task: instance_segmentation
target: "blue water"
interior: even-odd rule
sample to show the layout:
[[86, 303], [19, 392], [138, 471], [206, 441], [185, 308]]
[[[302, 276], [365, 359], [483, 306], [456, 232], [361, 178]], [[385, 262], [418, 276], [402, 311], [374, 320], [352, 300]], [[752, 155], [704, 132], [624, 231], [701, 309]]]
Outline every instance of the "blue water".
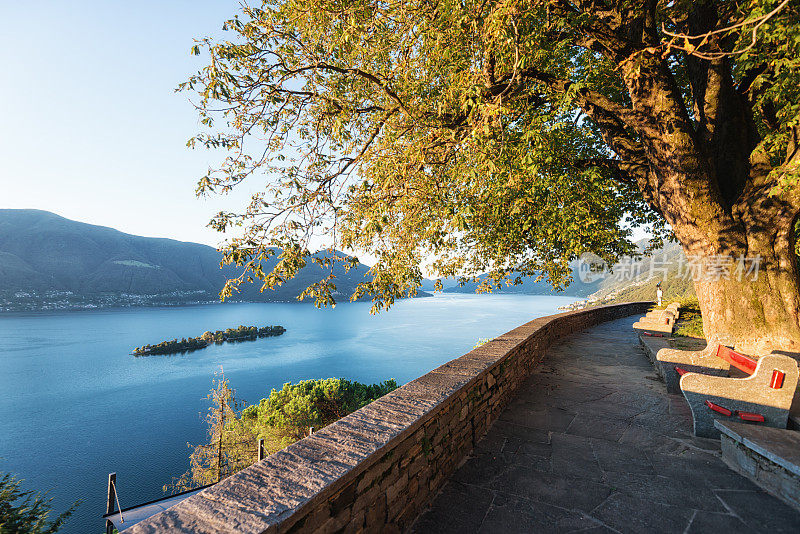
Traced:
[[[107, 473], [115, 471], [122, 508], [163, 496], [161, 486], [188, 469], [188, 443], [201, 443], [206, 433], [203, 421], [213, 374], [221, 368], [240, 398], [254, 404], [284, 382], [312, 378], [341, 377], [368, 383], [395, 378], [400, 385], [469, 350], [481, 338], [492, 338], [536, 317], [555, 313], [557, 307], [575, 298], [510, 295], [441, 295], [434, 297], [400, 301], [388, 312], [370, 317], [368, 303], [341, 304], [334, 309], [319, 310], [308, 304], [283, 303], [207, 305], [190, 307], [0, 314], [0, 472], [12, 472], [25, 480], [25, 489], [49, 490], [56, 510], [61, 511], [78, 498], [84, 501], [61, 533], [103, 533]], [[240, 325], [284, 325], [288, 331], [281, 337], [211, 347], [184, 355], [133, 357], [129, 353], [136, 346]]]

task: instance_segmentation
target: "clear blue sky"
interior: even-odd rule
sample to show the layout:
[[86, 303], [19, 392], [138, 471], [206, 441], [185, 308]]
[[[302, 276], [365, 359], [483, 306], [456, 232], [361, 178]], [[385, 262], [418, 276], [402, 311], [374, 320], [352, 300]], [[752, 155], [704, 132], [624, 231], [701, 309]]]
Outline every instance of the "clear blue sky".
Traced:
[[39, 208], [73, 219], [107, 226], [138, 235], [165, 237], [216, 245], [222, 236], [204, 226], [217, 210], [240, 207], [247, 194], [227, 199], [199, 200], [194, 197], [195, 182], [222, 154], [185, 148], [185, 141], [198, 130], [197, 116], [185, 93], [173, 93], [175, 86], [203, 65], [204, 58], [188, 54], [194, 37], [222, 36], [221, 24], [239, 10], [237, 0], [179, 0], [124, 2], [120, 1], [0, 0], [0, 208]]
[[240, 209], [256, 187], [256, 181], [244, 182], [242, 190], [227, 198], [197, 199], [194, 194], [195, 181], [222, 157], [221, 153], [187, 149], [185, 143], [199, 128], [196, 112], [189, 101], [190, 93], [174, 93], [175, 86], [204, 65], [205, 57], [188, 54], [195, 38], [226, 35], [221, 24], [240, 10], [238, 0], [175, 0], [124, 2], [117, 0], [88, 1], [0, 0], [0, 208], [36, 208], [51, 211], [74, 220], [109, 226], [132, 234], [161, 237], [218, 245], [223, 237], [205, 226], [210, 218], [220, 209]]

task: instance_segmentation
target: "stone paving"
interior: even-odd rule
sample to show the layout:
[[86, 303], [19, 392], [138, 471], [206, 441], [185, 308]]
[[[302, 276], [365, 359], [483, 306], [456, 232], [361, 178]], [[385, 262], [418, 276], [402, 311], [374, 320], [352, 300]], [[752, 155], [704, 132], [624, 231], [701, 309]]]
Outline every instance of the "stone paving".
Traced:
[[418, 533], [434, 533], [633, 532], [706, 532], [732, 534], [741, 532], [800, 533], [800, 513], [728, 468], [721, 459], [719, 441], [693, 437], [690, 411], [682, 396], [667, 394], [663, 383], [657, 380], [632, 328], [635, 316], [597, 326], [565, 339], [550, 349], [543, 361], [478, 446], [471, 457], [456, 471], [429, 508], [420, 515], [411, 531]]

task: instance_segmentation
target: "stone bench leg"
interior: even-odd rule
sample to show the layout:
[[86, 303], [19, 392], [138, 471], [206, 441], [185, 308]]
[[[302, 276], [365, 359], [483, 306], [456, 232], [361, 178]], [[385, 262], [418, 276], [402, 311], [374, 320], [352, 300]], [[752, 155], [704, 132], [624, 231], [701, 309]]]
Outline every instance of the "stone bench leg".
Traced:
[[[755, 424], [786, 429], [789, 410], [795, 393], [798, 381], [798, 366], [796, 361], [790, 357], [772, 353], [759, 359], [755, 372], [750, 377], [739, 379], [691, 373], [685, 374], [680, 381], [680, 387], [692, 411], [695, 436], [719, 439], [719, 431], [714, 425], [715, 419], [743, 422], [735, 415], [728, 417], [709, 408], [706, 404], [706, 400], [735, 412], [752, 412], [764, 416], [765, 421]], [[781, 387], [777, 389], [770, 387], [774, 370], [784, 373]]]
[[681, 394], [680, 382], [681, 378], [675, 367], [678, 367], [689, 372], [715, 376], [728, 377], [731, 364], [715, 356], [716, 348], [708, 346], [700, 351], [691, 351], [669, 348], [660, 349], [656, 354], [657, 364], [657, 371], [664, 381], [668, 392], [674, 394]]

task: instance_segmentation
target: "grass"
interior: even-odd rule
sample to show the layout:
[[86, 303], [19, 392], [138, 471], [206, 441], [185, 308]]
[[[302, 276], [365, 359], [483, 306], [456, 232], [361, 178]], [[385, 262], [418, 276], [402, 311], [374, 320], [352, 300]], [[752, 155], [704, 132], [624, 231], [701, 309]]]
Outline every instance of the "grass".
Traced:
[[676, 300], [680, 305], [680, 317], [676, 324], [676, 329], [674, 335], [679, 336], [700, 338], [704, 338], [703, 327], [703, 321], [698, 301], [696, 297], [684, 297]]
[[[632, 284], [625, 288], [620, 290], [615, 298], [609, 302], [604, 302], [604, 304], [611, 303], [655, 300], [656, 294], [656, 285], [660, 279], [653, 278], [642, 283], [638, 283]], [[681, 301], [687, 299], [692, 299], [696, 300], [694, 289], [691, 280], [686, 280], [675, 277], [662, 283], [664, 293], [663, 298], [664, 302]]]

